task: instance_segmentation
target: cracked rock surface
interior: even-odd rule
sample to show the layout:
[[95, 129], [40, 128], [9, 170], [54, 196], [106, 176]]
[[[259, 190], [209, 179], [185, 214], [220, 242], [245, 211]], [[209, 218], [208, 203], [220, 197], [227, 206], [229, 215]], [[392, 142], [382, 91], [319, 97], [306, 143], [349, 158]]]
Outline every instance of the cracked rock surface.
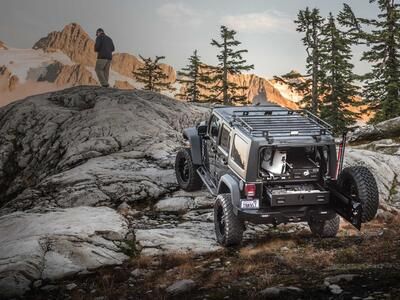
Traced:
[[[0, 295], [6, 291], [8, 296], [20, 295], [31, 288], [34, 282], [56, 279], [102, 266], [119, 264], [128, 257], [125, 250], [135, 244], [142, 255], [160, 255], [178, 252], [204, 253], [221, 249], [216, 242], [213, 221], [213, 199], [205, 190], [189, 193], [178, 190], [173, 167], [176, 152], [182, 145], [182, 129], [207, 118], [208, 109], [174, 100], [156, 93], [137, 90], [131, 91], [93, 87], [76, 87], [58, 92], [34, 96], [0, 108]], [[345, 165], [365, 165], [371, 169], [378, 182], [382, 209], [390, 211], [400, 204], [399, 182], [400, 162], [398, 138], [389, 139], [347, 148]], [[243, 238], [248, 241], [270, 229], [267, 225], [254, 226], [249, 224]]]
[[[103, 202], [113, 202], [117, 205], [125, 198], [129, 201], [151, 197], [156, 197], [176, 187], [171, 169], [176, 149], [181, 146], [181, 132], [183, 128], [190, 126], [201, 120], [208, 110], [201, 107], [191, 106], [159, 94], [137, 90], [127, 91], [94, 87], [76, 87], [55, 93], [35, 96], [11, 104], [0, 109], [0, 206], [7, 207], [8, 211], [30, 209], [45, 201], [45, 206], [69, 207], [79, 205], [96, 205]], [[85, 199], [76, 202], [76, 198]], [[159, 185], [159, 178], [163, 179]]]
[[33, 96], [0, 108], [0, 296], [20, 295], [29, 290], [35, 281], [55, 279], [107, 265], [119, 264], [127, 258], [124, 250], [131, 250], [134, 240], [133, 228], [126, 217], [114, 210], [123, 203], [128, 207], [138, 202], [151, 203], [178, 190], [173, 168], [174, 156], [182, 141], [181, 129], [193, 125], [208, 113], [208, 109], [186, 104], [155, 93], [136, 90], [130, 91], [81, 86], [53, 93]]
[[21, 295], [29, 289], [32, 281], [36, 280], [55, 279], [96, 268], [105, 265], [120, 264], [128, 257], [121, 251], [120, 247], [129, 231], [127, 221], [112, 209], [104, 207], [99, 208], [87, 207], [60, 209], [44, 213], [17, 212], [0, 217], [0, 295], [7, 296]]

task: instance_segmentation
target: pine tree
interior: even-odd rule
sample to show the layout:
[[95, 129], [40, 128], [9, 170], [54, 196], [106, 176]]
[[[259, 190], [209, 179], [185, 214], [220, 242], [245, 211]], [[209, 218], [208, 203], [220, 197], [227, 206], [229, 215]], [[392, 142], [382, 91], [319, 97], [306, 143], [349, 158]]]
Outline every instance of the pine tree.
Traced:
[[192, 56], [189, 57], [189, 64], [184, 68], [178, 72], [178, 77], [177, 81], [183, 85], [184, 89], [183, 93], [179, 93], [175, 96], [190, 101], [195, 102], [207, 99], [207, 95], [202, 92], [207, 89], [207, 84], [209, 81], [209, 77], [207, 71], [207, 67], [201, 62], [200, 58], [197, 53], [197, 50], [195, 50]]
[[399, 59], [400, 43], [400, 13], [399, 4], [395, 3], [395, 0], [370, 0], [370, 3], [377, 3], [380, 11], [376, 19], [358, 19], [361, 23], [373, 27], [369, 32], [363, 31], [361, 36], [371, 48], [363, 53], [362, 60], [372, 63], [372, 70], [364, 76], [365, 82], [365, 87], [363, 93], [364, 99], [370, 110], [374, 111], [375, 115], [371, 121], [377, 122], [400, 116], [400, 100], [399, 96], [400, 84], [400, 63]]
[[353, 73], [354, 65], [350, 62], [352, 58], [352, 47], [353, 41], [348, 34], [337, 27], [336, 21], [332, 14], [330, 14], [327, 21], [324, 25], [322, 31], [322, 37], [320, 41], [321, 48], [320, 51], [320, 59], [321, 63], [320, 68], [321, 72], [325, 74], [320, 83], [320, 90], [322, 94], [323, 101], [320, 106], [320, 117], [332, 125], [335, 133], [340, 133], [344, 131], [347, 126], [354, 124], [355, 120], [355, 113], [349, 110], [349, 106], [353, 103], [355, 98], [358, 94], [358, 88], [354, 83], [355, 77]]
[[226, 26], [220, 26], [220, 36], [222, 41], [218, 41], [213, 38], [211, 44], [221, 50], [217, 56], [219, 63], [214, 69], [214, 75], [212, 79], [214, 83], [212, 90], [213, 94], [210, 98], [219, 99], [222, 94], [222, 99], [225, 104], [236, 102], [242, 102], [246, 100], [246, 97], [240, 93], [249, 87], [244, 86], [239, 86], [233, 82], [228, 80], [228, 75], [235, 75], [240, 74], [244, 71], [248, 71], [254, 68], [254, 65], [246, 65], [246, 61], [242, 56], [243, 53], [247, 53], [248, 51], [243, 49], [241, 50], [233, 50], [242, 43], [235, 39], [236, 31], [228, 29]]
[[171, 82], [168, 82], [168, 76], [162, 69], [159, 61], [166, 58], [163, 56], [156, 56], [154, 60], [151, 58], [145, 58], [141, 56], [139, 57], [144, 61], [144, 65], [134, 72], [133, 73], [137, 81], [144, 84], [143, 90], [146, 90], [158, 92], [165, 90], [173, 91], [174, 89]]
[[319, 105], [321, 92], [319, 90], [319, 85], [324, 74], [320, 70], [320, 47], [320, 43], [322, 32], [322, 28], [324, 20], [320, 15], [319, 10], [315, 8], [311, 11], [308, 7], [304, 10], [300, 10], [295, 21], [297, 25], [297, 31], [305, 34], [302, 39], [303, 43], [306, 48], [307, 55], [306, 62], [307, 75], [303, 76], [304, 82], [299, 86], [293, 88], [300, 88], [304, 94], [302, 102], [304, 107], [310, 110], [315, 114], [318, 114], [319, 110]]

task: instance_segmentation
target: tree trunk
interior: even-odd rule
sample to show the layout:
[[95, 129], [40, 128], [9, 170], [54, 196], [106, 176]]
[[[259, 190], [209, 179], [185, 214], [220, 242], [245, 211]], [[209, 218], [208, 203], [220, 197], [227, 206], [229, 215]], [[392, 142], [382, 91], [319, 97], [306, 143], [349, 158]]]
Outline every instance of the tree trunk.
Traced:
[[227, 34], [228, 33], [224, 32], [224, 50], [223, 54], [224, 58], [223, 63], [223, 83], [222, 81], [223, 87], [223, 98], [224, 104], [228, 104], [229, 103], [228, 94], [228, 84], [227, 79], [228, 81], [227, 74]]
[[312, 113], [317, 114], [318, 112], [318, 72], [319, 56], [318, 45], [319, 47], [318, 40], [317, 29], [317, 25], [314, 21], [313, 30], [313, 37], [314, 45], [312, 55], [313, 55], [312, 78]]

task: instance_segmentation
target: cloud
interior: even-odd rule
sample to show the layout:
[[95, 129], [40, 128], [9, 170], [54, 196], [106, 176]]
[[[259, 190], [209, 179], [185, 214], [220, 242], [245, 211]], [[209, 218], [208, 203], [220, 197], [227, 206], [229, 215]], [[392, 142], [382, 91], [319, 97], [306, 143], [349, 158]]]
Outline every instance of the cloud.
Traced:
[[194, 26], [198, 26], [203, 22], [203, 18], [201, 14], [190, 7], [182, 3], [166, 3], [162, 5], [157, 9], [157, 14], [166, 21], [174, 25], [178, 25], [187, 24]]
[[268, 10], [263, 12], [257, 13], [252, 13], [237, 15], [231, 15], [223, 16], [220, 21], [222, 24], [239, 31], [246, 32], [257, 33], [261, 33], [279, 31], [295, 31], [295, 26], [292, 19], [287, 15], [279, 11], [273, 10]]

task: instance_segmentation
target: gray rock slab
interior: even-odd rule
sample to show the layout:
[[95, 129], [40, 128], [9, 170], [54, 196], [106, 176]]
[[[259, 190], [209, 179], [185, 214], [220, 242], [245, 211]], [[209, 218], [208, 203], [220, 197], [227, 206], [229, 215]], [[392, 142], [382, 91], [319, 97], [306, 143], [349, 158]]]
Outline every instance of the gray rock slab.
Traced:
[[140, 229], [135, 231], [136, 240], [142, 248], [141, 255], [156, 255], [170, 253], [183, 253], [187, 252], [200, 253], [205, 253], [215, 251], [222, 249], [217, 243], [216, 241], [213, 223], [197, 222], [185, 222], [174, 226], [163, 228]]
[[128, 234], [128, 225], [123, 217], [110, 208], [101, 207], [97, 208], [87, 207], [63, 209], [40, 214], [36, 213], [17, 212], [0, 218], [0, 293], [4, 296], [11, 296], [20, 295], [29, 290], [30, 283], [36, 280], [47, 279], [57, 279], [69, 275], [106, 265], [121, 264], [127, 257], [114, 242], [104, 237], [113, 233], [123, 236]]
[[183, 279], [185, 280], [181, 280], [174, 283], [170, 286], [166, 288], [166, 292], [169, 294], [174, 295], [182, 294], [183, 293], [190, 292], [196, 285], [194, 281], [189, 279]]

